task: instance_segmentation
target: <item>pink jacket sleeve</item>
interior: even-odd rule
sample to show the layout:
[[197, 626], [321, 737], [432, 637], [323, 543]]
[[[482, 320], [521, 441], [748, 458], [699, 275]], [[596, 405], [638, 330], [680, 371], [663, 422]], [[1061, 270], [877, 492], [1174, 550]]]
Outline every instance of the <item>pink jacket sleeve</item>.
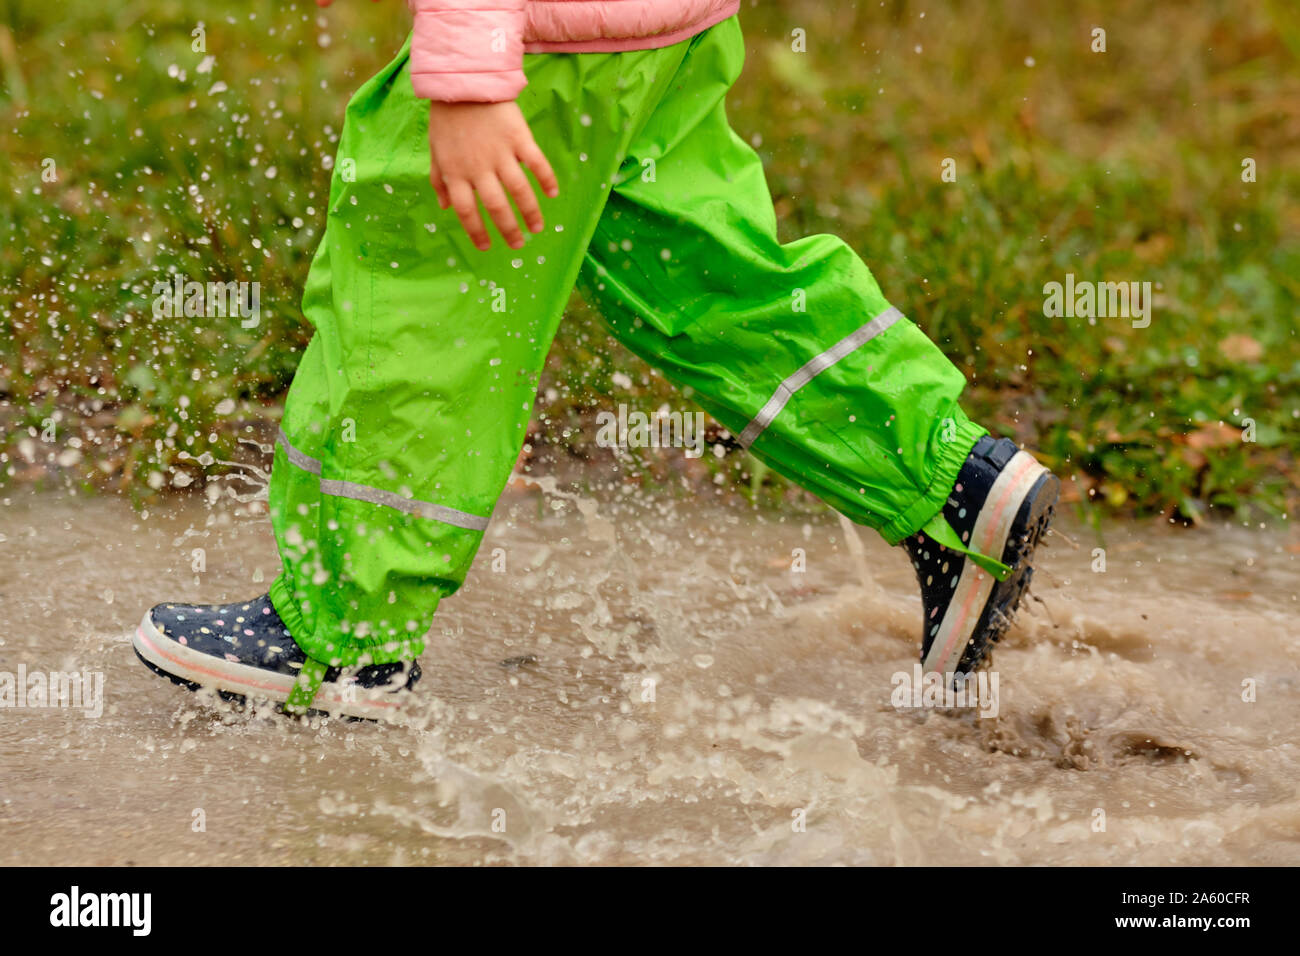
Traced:
[[406, 0], [415, 18], [410, 58], [410, 73], [417, 96], [433, 100], [489, 102], [513, 100], [526, 84], [523, 68], [523, 38], [526, 0]]

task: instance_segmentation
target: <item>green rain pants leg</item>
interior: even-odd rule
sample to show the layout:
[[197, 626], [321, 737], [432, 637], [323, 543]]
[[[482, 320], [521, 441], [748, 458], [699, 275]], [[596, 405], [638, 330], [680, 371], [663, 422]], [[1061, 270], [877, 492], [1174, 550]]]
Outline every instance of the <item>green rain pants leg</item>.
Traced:
[[874, 527], [893, 545], [922, 527], [940, 511], [971, 448], [986, 430], [970, 421], [957, 403], [965, 378], [920, 330], [888, 303], [866, 265], [848, 245], [832, 235], [816, 235], [783, 245], [776, 239], [776, 219], [760, 159], [728, 126], [723, 97], [742, 69], [744, 44], [736, 19], [717, 24], [684, 64], [672, 89], [638, 136], [620, 171], [583, 265], [581, 287], [625, 345], [680, 386], [756, 456], [857, 522]]
[[[667, 47], [609, 54], [526, 56], [529, 83], [518, 104], [559, 177], [561, 196], [544, 202], [547, 227], [516, 252], [497, 239], [487, 253], [474, 248], [451, 210], [441, 210], [428, 180], [428, 103], [414, 97], [408, 71], [409, 43], [391, 64], [361, 87], [348, 105], [331, 191], [326, 230], [305, 286], [303, 310], [315, 329], [290, 391], [274, 457], [268, 504], [283, 567], [270, 589], [271, 600], [318, 677], [327, 665], [344, 667], [406, 660], [418, 655], [438, 602], [461, 585], [522, 444], [541, 369], [616, 172], [636, 135], [701, 37]], [[310, 674], [301, 681], [305, 693], [290, 704], [303, 707], [314, 692]]]

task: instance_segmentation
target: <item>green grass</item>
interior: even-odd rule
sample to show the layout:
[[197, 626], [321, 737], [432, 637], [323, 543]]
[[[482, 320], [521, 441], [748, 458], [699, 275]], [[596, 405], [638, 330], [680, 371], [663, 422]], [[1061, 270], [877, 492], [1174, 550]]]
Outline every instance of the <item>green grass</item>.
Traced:
[[[785, 239], [822, 231], [839, 233], [862, 254], [893, 301], [924, 328], [971, 379], [967, 410], [994, 430], [1028, 444], [1064, 477], [1071, 498], [1106, 509], [1198, 519], [1208, 508], [1246, 515], [1292, 513], [1300, 496], [1300, 343], [1300, 23], [1287, 0], [1177, 3], [893, 2], [745, 2], [749, 64], [729, 103], [733, 126], [763, 154]], [[204, 470], [181, 455], [235, 458], [240, 436], [266, 435], [309, 334], [297, 300], [322, 223], [334, 145], [348, 94], [392, 56], [407, 28], [404, 6], [341, 0], [323, 18], [310, 3], [174, 0], [123, 2], [0, 0], [0, 446], [0, 480], [123, 486], [143, 497]], [[592, 409], [618, 401], [654, 408], [674, 392], [603, 333], [597, 318], [576, 300], [547, 366], [535, 446], [585, 457]], [[231, 321], [154, 319], [149, 289], [172, 269], [203, 280], [259, 279], [264, 321], [251, 331]], [[1071, 272], [1079, 279], [1160, 284], [1151, 326], [1043, 316], [1043, 286]], [[788, 495], [791, 490], [745, 455], [731, 454], [691, 472], [742, 495]], [[638, 474], [648, 483], [675, 484], [681, 463], [641, 455]], [[202, 74], [190, 33], [203, 21], [212, 67]], [[1091, 52], [1091, 29], [1106, 28], [1107, 53]], [[1242, 158], [1257, 161], [1257, 182], [1241, 182]], [[791, 51], [793, 29], [806, 31], [807, 53]], [[956, 183], [940, 179], [947, 157], [955, 160]], [[43, 161], [53, 160], [58, 181], [42, 182]], [[633, 378], [631, 390], [613, 383], [619, 369]], [[1256, 441], [1241, 440], [1249, 418]]]

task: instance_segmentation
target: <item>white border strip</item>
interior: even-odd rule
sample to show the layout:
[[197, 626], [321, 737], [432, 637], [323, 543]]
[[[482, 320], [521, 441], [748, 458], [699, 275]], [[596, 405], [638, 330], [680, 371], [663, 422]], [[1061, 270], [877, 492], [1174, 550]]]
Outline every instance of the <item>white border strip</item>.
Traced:
[[773, 394], [739, 436], [739, 444], [746, 449], [769, 426], [797, 391], [819, 374], [839, 361], [894, 324], [903, 317], [897, 308], [891, 307], [825, 351], [817, 355], [780, 383]]
[[[469, 530], [484, 531], [488, 526], [490, 518], [477, 516], [441, 505], [401, 496], [395, 493], [347, 481], [320, 478], [321, 494], [358, 500], [394, 509], [406, 513]], [[277, 432], [277, 441], [284, 449], [290, 463], [301, 469], [319, 477], [322, 472], [322, 465], [320, 461], [304, 454], [292, 446], [282, 428]]]
[[[293, 689], [295, 677], [248, 664], [228, 661], [181, 644], [170, 637], [154, 623], [151, 611], [146, 613], [133, 638], [133, 645], [138, 653], [161, 671], [190, 683], [238, 694], [254, 699], [283, 703]], [[333, 682], [324, 682], [311, 706], [315, 710], [375, 720], [391, 720], [401, 715], [414, 696], [409, 689], [387, 690]]]
[[[924, 665], [925, 673], [954, 673], [998, 582], [992, 575], [967, 558], [964, 563], [958, 584], [946, 608], [939, 630], [931, 643]], [[1001, 562], [1015, 520], [1023, 503], [1036, 482], [1048, 470], [1026, 452], [1018, 451], [998, 475], [989, 491], [977, 518], [970, 539], [970, 547], [983, 554], [992, 556]]]

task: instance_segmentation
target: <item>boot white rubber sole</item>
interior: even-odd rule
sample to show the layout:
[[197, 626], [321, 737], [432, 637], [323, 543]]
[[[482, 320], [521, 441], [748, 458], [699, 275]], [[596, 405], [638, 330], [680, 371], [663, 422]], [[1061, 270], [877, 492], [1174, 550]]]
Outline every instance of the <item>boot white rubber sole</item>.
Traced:
[[[175, 681], [194, 688], [205, 687], [251, 700], [260, 700], [283, 705], [295, 684], [294, 677], [201, 653], [163, 634], [154, 623], [147, 611], [133, 637], [133, 648], [148, 666]], [[410, 690], [380, 690], [333, 682], [323, 682], [312, 705], [312, 709], [335, 715], [382, 721], [392, 721], [402, 716], [412, 697]]]
[[[976, 520], [968, 547], [1001, 561], [1023, 503], [1047, 469], [1026, 452], [1019, 451], [1006, 465], [995, 480]], [[967, 558], [956, 588], [923, 664], [925, 672], [947, 674], [954, 672], [979, 623], [997, 580], [994, 576]]]

